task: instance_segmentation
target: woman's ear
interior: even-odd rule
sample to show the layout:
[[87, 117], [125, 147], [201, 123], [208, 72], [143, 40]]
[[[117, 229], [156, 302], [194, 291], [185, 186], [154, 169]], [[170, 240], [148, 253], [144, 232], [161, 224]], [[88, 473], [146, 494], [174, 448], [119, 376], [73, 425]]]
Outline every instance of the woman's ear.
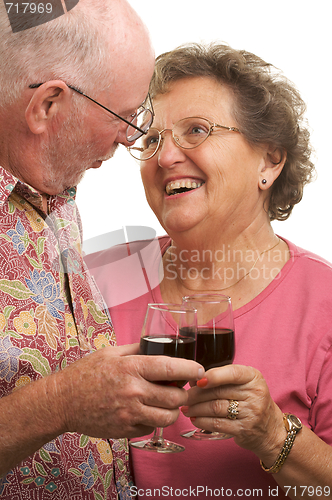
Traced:
[[271, 146], [269, 146], [266, 151], [265, 164], [260, 172], [259, 179], [259, 185], [260, 189], [265, 190], [269, 189], [280, 174], [285, 164], [287, 157], [287, 152], [282, 148]]
[[35, 134], [40, 134], [46, 131], [49, 126], [54, 124], [54, 119], [57, 118], [61, 120], [69, 113], [70, 107], [70, 91], [66, 84], [60, 80], [45, 82], [34, 90], [33, 96], [31, 98], [25, 112], [25, 117], [30, 130]]

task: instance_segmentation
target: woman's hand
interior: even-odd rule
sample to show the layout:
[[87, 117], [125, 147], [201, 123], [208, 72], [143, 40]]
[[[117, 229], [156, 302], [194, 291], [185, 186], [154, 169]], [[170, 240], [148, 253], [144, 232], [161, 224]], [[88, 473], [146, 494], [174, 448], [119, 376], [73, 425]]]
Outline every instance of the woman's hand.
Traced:
[[[182, 409], [183, 413], [190, 418], [197, 427], [208, 430], [222, 432], [233, 435], [236, 443], [240, 446], [254, 452], [267, 467], [272, 466], [279, 454], [284, 444], [287, 434], [283, 421], [283, 414], [279, 408], [272, 399], [265, 380], [260, 372], [254, 368], [240, 365], [228, 365], [221, 368], [215, 368], [207, 371], [204, 377], [188, 390], [188, 406]], [[332, 448], [323, 441], [307, 427], [303, 426], [302, 430], [296, 438], [296, 442], [279, 473], [272, 475], [281, 488], [285, 490], [290, 497], [296, 499], [296, 492], [303, 491], [302, 498], [310, 500], [312, 488], [330, 488], [328, 498], [332, 498], [331, 466], [332, 460]], [[238, 401], [238, 414], [235, 420], [227, 418], [230, 399]], [[304, 493], [303, 488], [307, 487]]]
[[[215, 368], [207, 371], [204, 378], [188, 391], [188, 406], [182, 409], [183, 413], [191, 419], [195, 426], [206, 430], [222, 432], [233, 435], [235, 441], [239, 446], [251, 450], [265, 463], [273, 463], [283, 445], [287, 434], [283, 422], [283, 414], [279, 408], [272, 399], [265, 380], [259, 371], [251, 367], [231, 364], [220, 368]], [[238, 414], [236, 420], [227, 418], [230, 399], [238, 401]]]

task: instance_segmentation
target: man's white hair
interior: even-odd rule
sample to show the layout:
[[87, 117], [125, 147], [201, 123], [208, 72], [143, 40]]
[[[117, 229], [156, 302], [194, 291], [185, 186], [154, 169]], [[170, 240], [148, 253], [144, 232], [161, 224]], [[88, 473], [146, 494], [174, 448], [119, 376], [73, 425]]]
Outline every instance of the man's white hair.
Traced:
[[67, 13], [53, 20], [39, 26], [13, 33], [11, 29], [4, 3], [0, 1], [0, 107], [13, 102], [21, 95], [23, 89], [34, 83], [41, 83], [54, 79], [60, 79], [67, 83], [78, 87], [88, 93], [97, 86], [100, 91], [107, 89], [111, 85], [110, 64], [110, 46], [106, 41], [106, 33], [115, 28], [120, 4], [127, 4], [116, 0], [80, 0], [77, 6]]

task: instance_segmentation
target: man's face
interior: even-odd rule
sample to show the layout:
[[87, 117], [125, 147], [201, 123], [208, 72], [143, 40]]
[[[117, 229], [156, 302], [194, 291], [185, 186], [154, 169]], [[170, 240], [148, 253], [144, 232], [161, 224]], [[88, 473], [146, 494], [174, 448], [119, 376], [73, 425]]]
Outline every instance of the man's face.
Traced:
[[[44, 170], [43, 181], [45, 192], [51, 194], [62, 192], [66, 188], [78, 184], [83, 177], [87, 169], [100, 167], [102, 163], [112, 157], [119, 144], [129, 146], [126, 136], [127, 124], [87, 99], [83, 96], [73, 95], [72, 111], [57, 133], [51, 136], [42, 149], [47, 158], [45, 165], [50, 166]], [[147, 95], [154, 64], [154, 58], [151, 51], [150, 57], [143, 56], [140, 60], [136, 58], [131, 64], [119, 64], [116, 81], [110, 86], [110, 90], [99, 93], [96, 87], [96, 93], [92, 97], [122, 117], [130, 121], [131, 116], [144, 101]]]
[[[60, 122], [55, 121], [49, 127], [41, 142], [41, 156], [39, 162], [31, 167], [30, 183], [28, 178], [24, 179], [41, 192], [49, 194], [57, 194], [70, 187], [79, 183], [87, 169], [100, 167], [102, 162], [111, 158], [119, 144], [129, 146], [126, 136], [127, 124], [89, 100], [71, 90], [70, 102], [65, 111], [65, 118]], [[147, 30], [127, 3], [121, 3], [118, 23], [105, 33], [105, 42], [107, 61], [104, 66], [109, 76], [109, 86], [107, 90], [100, 91], [102, 85], [95, 76], [95, 90], [87, 92], [84, 87], [81, 90], [100, 103], [120, 116], [130, 121], [132, 115], [145, 100], [148, 93], [150, 80], [153, 74], [155, 58]], [[94, 75], [88, 77], [93, 79]]]

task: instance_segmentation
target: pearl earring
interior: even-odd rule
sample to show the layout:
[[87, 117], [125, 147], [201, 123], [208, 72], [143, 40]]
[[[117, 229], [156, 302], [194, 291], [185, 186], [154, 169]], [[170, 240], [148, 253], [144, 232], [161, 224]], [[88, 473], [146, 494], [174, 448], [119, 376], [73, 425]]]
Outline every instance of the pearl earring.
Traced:
[[263, 185], [267, 184], [267, 180], [265, 179], [263, 179], [262, 182], [262, 184], [265, 184]]

